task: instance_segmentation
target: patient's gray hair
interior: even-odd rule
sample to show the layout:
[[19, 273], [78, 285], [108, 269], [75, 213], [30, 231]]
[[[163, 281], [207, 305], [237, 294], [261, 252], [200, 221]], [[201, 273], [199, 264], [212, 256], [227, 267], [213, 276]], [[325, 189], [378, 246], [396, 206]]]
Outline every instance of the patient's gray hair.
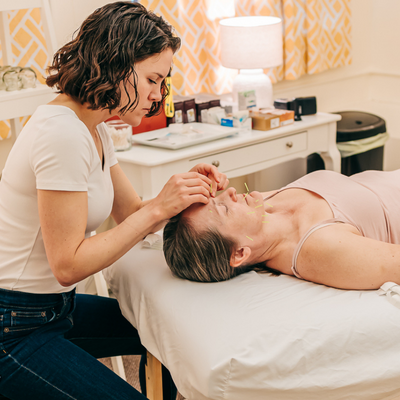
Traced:
[[201, 282], [215, 282], [224, 281], [246, 272], [253, 270], [258, 270], [271, 271], [263, 263], [253, 265], [234, 267], [230, 266], [230, 257], [236, 247], [236, 243], [232, 240], [223, 236], [216, 230], [208, 229], [201, 232], [195, 229], [191, 220], [179, 214], [170, 220], [164, 229], [164, 239], [163, 248], [166, 261], [173, 274], [178, 277], [184, 279]]

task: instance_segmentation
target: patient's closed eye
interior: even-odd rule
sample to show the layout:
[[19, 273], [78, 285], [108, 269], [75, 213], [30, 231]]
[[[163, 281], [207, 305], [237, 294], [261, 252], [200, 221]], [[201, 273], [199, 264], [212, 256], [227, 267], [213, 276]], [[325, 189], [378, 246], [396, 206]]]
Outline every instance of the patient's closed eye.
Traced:
[[221, 206], [225, 207], [226, 213], [227, 215], [228, 213], [228, 207], [223, 203], [218, 203], [217, 206]]

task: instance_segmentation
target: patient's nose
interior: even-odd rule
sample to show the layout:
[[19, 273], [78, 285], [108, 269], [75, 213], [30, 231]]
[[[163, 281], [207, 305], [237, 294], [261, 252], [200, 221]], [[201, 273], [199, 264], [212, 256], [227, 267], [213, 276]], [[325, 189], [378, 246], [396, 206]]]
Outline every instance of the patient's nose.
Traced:
[[237, 200], [236, 189], [232, 187], [231, 187], [227, 189], [226, 189], [224, 193], [223, 192], [224, 197], [229, 197], [231, 200], [236, 202]]

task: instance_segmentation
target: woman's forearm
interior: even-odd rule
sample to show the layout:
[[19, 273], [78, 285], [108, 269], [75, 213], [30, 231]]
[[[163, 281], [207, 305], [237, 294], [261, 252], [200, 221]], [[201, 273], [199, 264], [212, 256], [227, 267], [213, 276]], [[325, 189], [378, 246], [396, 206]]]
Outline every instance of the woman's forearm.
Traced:
[[118, 207], [114, 207], [112, 212], [111, 215], [116, 224], [119, 224], [126, 220], [126, 218], [127, 218], [135, 213], [147, 205], [151, 203], [152, 200], [140, 201], [142, 200], [138, 199], [134, 202], [129, 202], [131, 203], [124, 205], [126, 206], [120, 205]]
[[69, 286], [76, 283], [97, 272], [111, 265], [121, 257], [148, 234], [155, 231], [162, 221], [160, 216], [156, 209], [151, 206], [150, 202], [146, 202], [148, 206], [145, 206], [127, 218], [114, 228], [86, 239], [81, 242], [75, 252], [73, 259], [63, 265], [60, 265], [57, 272], [53, 271], [60, 283], [64, 286]]

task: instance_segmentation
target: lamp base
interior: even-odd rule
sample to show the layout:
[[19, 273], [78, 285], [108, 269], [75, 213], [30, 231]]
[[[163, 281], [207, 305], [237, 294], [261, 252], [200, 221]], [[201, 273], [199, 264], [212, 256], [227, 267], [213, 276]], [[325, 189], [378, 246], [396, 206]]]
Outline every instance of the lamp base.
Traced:
[[239, 73], [235, 78], [233, 82], [233, 87], [232, 91], [233, 97], [233, 101], [238, 105], [238, 93], [243, 92], [254, 90], [256, 97], [256, 106], [260, 108], [273, 107], [273, 94], [272, 83], [269, 77], [265, 74], [264, 74], [262, 69], [241, 69]]

